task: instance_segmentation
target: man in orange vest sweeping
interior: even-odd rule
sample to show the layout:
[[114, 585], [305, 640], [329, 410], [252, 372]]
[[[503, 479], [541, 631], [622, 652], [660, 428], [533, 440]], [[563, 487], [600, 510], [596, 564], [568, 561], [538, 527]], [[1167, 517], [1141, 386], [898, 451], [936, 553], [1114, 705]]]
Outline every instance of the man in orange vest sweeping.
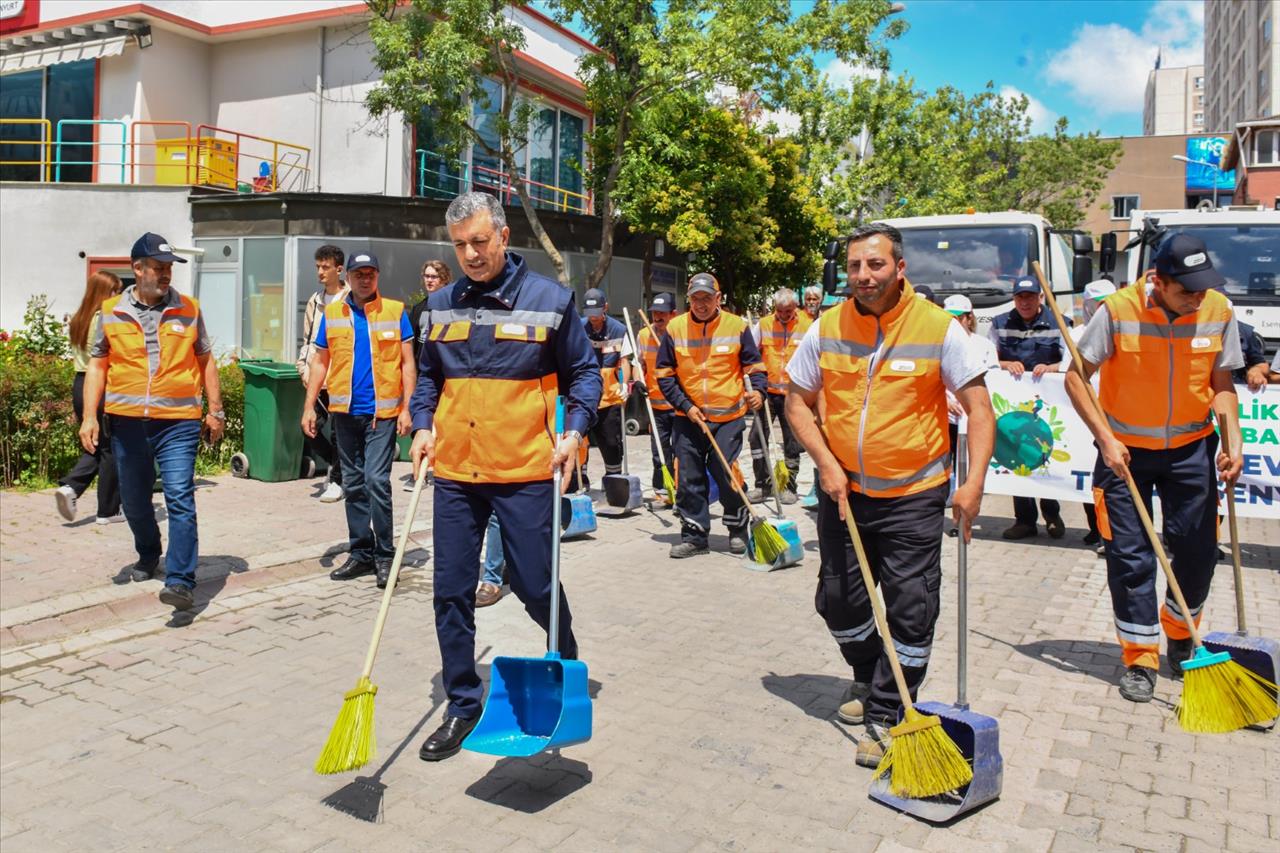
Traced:
[[847, 274], [853, 298], [823, 314], [810, 328], [787, 367], [790, 380], [786, 411], [798, 438], [816, 464], [820, 485], [817, 524], [821, 565], [815, 605], [853, 672], [853, 682], [838, 713], [842, 721], [866, 725], [855, 756], [859, 765], [876, 767], [889, 741], [888, 727], [896, 724], [901, 705], [870, 602], [844, 518], [852, 511], [885, 603], [890, 631], [913, 700], [926, 672], [939, 605], [944, 506], [949, 488], [948, 390], [954, 394], [970, 419], [968, 479], [953, 494], [953, 511], [967, 541], [981, 502], [985, 474], [994, 444], [994, 416], [984, 381], [987, 365], [968, 342], [965, 330], [943, 309], [917, 296], [906, 278], [900, 232], [885, 223], [874, 223], [858, 227], [848, 239]]
[[[655, 372], [662, 394], [676, 408], [671, 443], [678, 466], [677, 509], [682, 523], [681, 542], [671, 547], [670, 558], [679, 559], [707, 553], [710, 524], [707, 471], [716, 481], [723, 510], [723, 520], [729, 532], [729, 553], [745, 554], [750, 513], [714, 452], [700, 424], [706, 423], [723, 455], [732, 464], [741, 450], [744, 421], [748, 406], [759, 411], [763, 403], [766, 374], [748, 324], [742, 318], [720, 309], [721, 292], [717, 279], [709, 273], [699, 273], [688, 279], [688, 311], [669, 322], [657, 356]], [[744, 393], [744, 375], [752, 388]]]
[[[1165, 237], [1153, 255], [1153, 269], [1133, 285], [1105, 298], [1077, 344], [1086, 377], [1100, 370], [1099, 397], [1106, 419], [1098, 416], [1079, 377], [1073, 370], [1065, 380], [1073, 405], [1094, 435], [1099, 452], [1093, 475], [1093, 491], [1099, 530], [1105, 543], [1108, 581], [1125, 672], [1118, 683], [1120, 695], [1133, 702], [1152, 700], [1159, 662], [1159, 635], [1164, 628], [1170, 672], [1180, 678], [1182, 664], [1192, 653], [1192, 641], [1177, 603], [1168, 595], [1157, 613], [1156, 588], [1157, 560], [1123, 476], [1127, 467], [1149, 511], [1153, 490], [1161, 499], [1164, 543], [1193, 619], [1198, 625], [1217, 561], [1217, 478], [1232, 488], [1241, 473], [1244, 458], [1227, 454], [1225, 447], [1239, 447], [1238, 402], [1230, 372], [1243, 364], [1238, 329], [1230, 301], [1217, 290], [1224, 284], [1200, 239], [1186, 233]], [[1228, 443], [1221, 450], [1214, 425], [1214, 412], [1226, 418]]]
[[[186, 263], [161, 236], [149, 232], [136, 241], [130, 252], [136, 284], [102, 304], [102, 321], [86, 374], [80, 442], [89, 453], [95, 452], [101, 431], [96, 414], [105, 389], [105, 412], [110, 418], [112, 449], [116, 459], [124, 514], [134, 537], [138, 559], [131, 571], [132, 581], [143, 581], [156, 576], [161, 552], [161, 538], [151, 501], [157, 467], [162, 481], [168, 517], [169, 542], [165, 560], [165, 587], [159, 594], [160, 601], [182, 611], [192, 608], [199, 543], [194, 489], [194, 467], [203, 422], [213, 443], [221, 438], [225, 421], [216, 362], [197, 301], [170, 288], [173, 262]], [[201, 386], [208, 398], [208, 412], [202, 416]]]
[[[502, 205], [491, 195], [474, 191], [454, 198], [444, 215], [462, 273], [457, 281], [428, 295], [418, 388], [411, 402], [415, 435], [412, 451], [415, 467], [423, 457], [434, 462], [434, 609], [444, 688], [449, 701], [443, 722], [420, 747], [419, 758], [435, 762], [455, 755], [481, 715], [484, 689], [475, 667], [476, 576], [482, 538], [490, 515], [497, 514], [510, 587], [535, 622], [546, 632], [550, 621], [552, 536], [553, 466], [559, 466], [567, 488], [581, 439], [595, 416], [603, 387], [598, 363], [574, 305], [572, 291], [531, 270], [521, 255], [507, 251], [510, 233]], [[576, 659], [578, 652], [567, 596], [561, 586], [558, 648], [563, 659]], [[556, 397], [566, 402], [565, 434], [554, 435]]]
[[412, 350], [413, 333], [403, 303], [383, 297], [379, 291], [379, 265], [376, 256], [365, 251], [351, 254], [346, 267], [350, 291], [345, 298], [326, 305], [315, 340], [302, 424], [303, 432], [313, 438], [316, 432], [315, 402], [322, 387], [328, 391], [341, 462], [350, 548], [347, 562], [330, 573], [330, 579], [343, 581], [374, 573], [378, 588], [385, 588], [396, 548], [393, 533], [391, 470], [396, 454], [396, 434], [407, 435], [411, 424], [407, 404], [416, 383]]
[[798, 499], [796, 492], [801, 448], [784, 414], [784, 407], [788, 384], [785, 365], [793, 355], [803, 336], [813, 322], [807, 313], [800, 312], [795, 291], [782, 287], [773, 296], [773, 312], [762, 318], [753, 330], [753, 336], [760, 350], [767, 373], [767, 405], [755, 416], [760, 418], [761, 430], [751, 430], [750, 443], [756, 487], [748, 498], [754, 502], [763, 501], [772, 494], [772, 476], [766, 461], [766, 449], [760, 438], [767, 444], [771, 434], [770, 419], [777, 418], [783, 439], [783, 457], [790, 476], [779, 497], [783, 504], [795, 504]]
[[656, 363], [661, 338], [665, 335], [666, 327], [676, 311], [675, 296], [669, 293], [657, 293], [650, 304], [649, 318], [651, 324], [640, 329], [637, 335], [637, 345], [643, 360], [644, 376], [654, 419], [651, 450], [653, 470], [652, 485], [655, 492], [666, 500], [661, 467], [662, 459], [673, 460], [671, 441], [674, 417], [674, 408], [663, 395], [656, 377]]

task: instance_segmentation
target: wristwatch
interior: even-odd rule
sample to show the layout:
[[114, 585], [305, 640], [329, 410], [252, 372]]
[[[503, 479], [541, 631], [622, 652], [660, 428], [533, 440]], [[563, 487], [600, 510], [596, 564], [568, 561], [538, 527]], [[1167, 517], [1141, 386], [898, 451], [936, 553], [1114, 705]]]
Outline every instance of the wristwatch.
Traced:
[[215, 411], [210, 410], [207, 414], [221, 421], [225, 421], [226, 419], [225, 410], [221, 410]]
[[571, 437], [576, 440], [580, 443], [582, 438], [582, 434], [576, 430], [568, 430], [562, 436], [567, 439]]

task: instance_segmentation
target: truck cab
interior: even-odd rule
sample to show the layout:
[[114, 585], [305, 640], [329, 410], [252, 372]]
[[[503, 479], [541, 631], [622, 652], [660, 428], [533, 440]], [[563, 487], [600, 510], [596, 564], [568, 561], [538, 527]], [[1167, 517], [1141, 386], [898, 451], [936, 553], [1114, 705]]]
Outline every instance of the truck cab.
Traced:
[[[940, 302], [952, 294], [962, 294], [970, 298], [979, 324], [979, 334], [986, 334], [994, 316], [1012, 310], [1011, 290], [1017, 279], [1034, 276], [1031, 263], [1038, 260], [1063, 313], [1070, 317], [1075, 303], [1073, 295], [1092, 279], [1092, 237], [1079, 232], [1055, 231], [1044, 217], [1029, 213], [1011, 211], [880, 219], [902, 232], [906, 276], [913, 286], [928, 285]], [[843, 273], [843, 257], [836, 257], [836, 269]]]
[[[1233, 303], [1238, 320], [1250, 324], [1264, 338], [1269, 358], [1280, 348], [1280, 211], [1267, 210], [1261, 206], [1245, 208], [1234, 206], [1220, 209], [1160, 210], [1135, 211], [1130, 217], [1130, 231], [1137, 236], [1154, 226], [1171, 233], [1191, 233], [1204, 242], [1214, 266], [1226, 279], [1225, 293]], [[1131, 242], [1116, 284], [1136, 282], [1151, 266], [1152, 246], [1143, 241]], [[1104, 260], [1104, 268], [1111, 264]]]

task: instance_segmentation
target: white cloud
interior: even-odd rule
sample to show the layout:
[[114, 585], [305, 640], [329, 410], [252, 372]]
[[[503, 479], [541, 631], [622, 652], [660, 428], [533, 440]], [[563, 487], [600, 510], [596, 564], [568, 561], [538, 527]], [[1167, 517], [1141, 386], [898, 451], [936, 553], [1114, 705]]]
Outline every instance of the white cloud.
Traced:
[[860, 64], [852, 64], [838, 58], [834, 58], [820, 69], [827, 78], [831, 86], [838, 90], [844, 90], [855, 79], [878, 78], [884, 73], [878, 69]]
[[1027, 115], [1031, 120], [1031, 133], [1036, 134], [1044, 134], [1051, 133], [1058, 118], [1057, 114], [1048, 108], [1043, 102], [1013, 86], [1006, 85], [1001, 87], [999, 94], [1002, 99], [1012, 101], [1024, 96], [1028, 98]]
[[1203, 42], [1204, 20], [1203, 3], [1183, 0], [1158, 0], [1152, 7], [1139, 32], [1114, 24], [1099, 25], [1084, 23], [1075, 32], [1071, 43], [1048, 58], [1044, 73], [1048, 81], [1066, 86], [1075, 100], [1090, 106], [1097, 115], [1141, 112], [1147, 76], [1159, 51], [1163, 68], [1202, 64], [1204, 56]]

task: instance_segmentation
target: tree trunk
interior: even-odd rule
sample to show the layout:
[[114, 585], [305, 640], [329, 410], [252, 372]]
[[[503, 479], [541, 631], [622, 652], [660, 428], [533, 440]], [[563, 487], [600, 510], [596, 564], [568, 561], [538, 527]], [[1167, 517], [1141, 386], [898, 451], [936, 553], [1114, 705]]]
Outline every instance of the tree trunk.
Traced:
[[564, 259], [551, 238], [542, 225], [526, 186], [515, 171], [514, 158], [506, 160], [505, 164], [514, 185], [529, 224], [542, 249], [549, 257], [556, 271], [557, 278], [562, 286], [572, 289], [572, 286]]

